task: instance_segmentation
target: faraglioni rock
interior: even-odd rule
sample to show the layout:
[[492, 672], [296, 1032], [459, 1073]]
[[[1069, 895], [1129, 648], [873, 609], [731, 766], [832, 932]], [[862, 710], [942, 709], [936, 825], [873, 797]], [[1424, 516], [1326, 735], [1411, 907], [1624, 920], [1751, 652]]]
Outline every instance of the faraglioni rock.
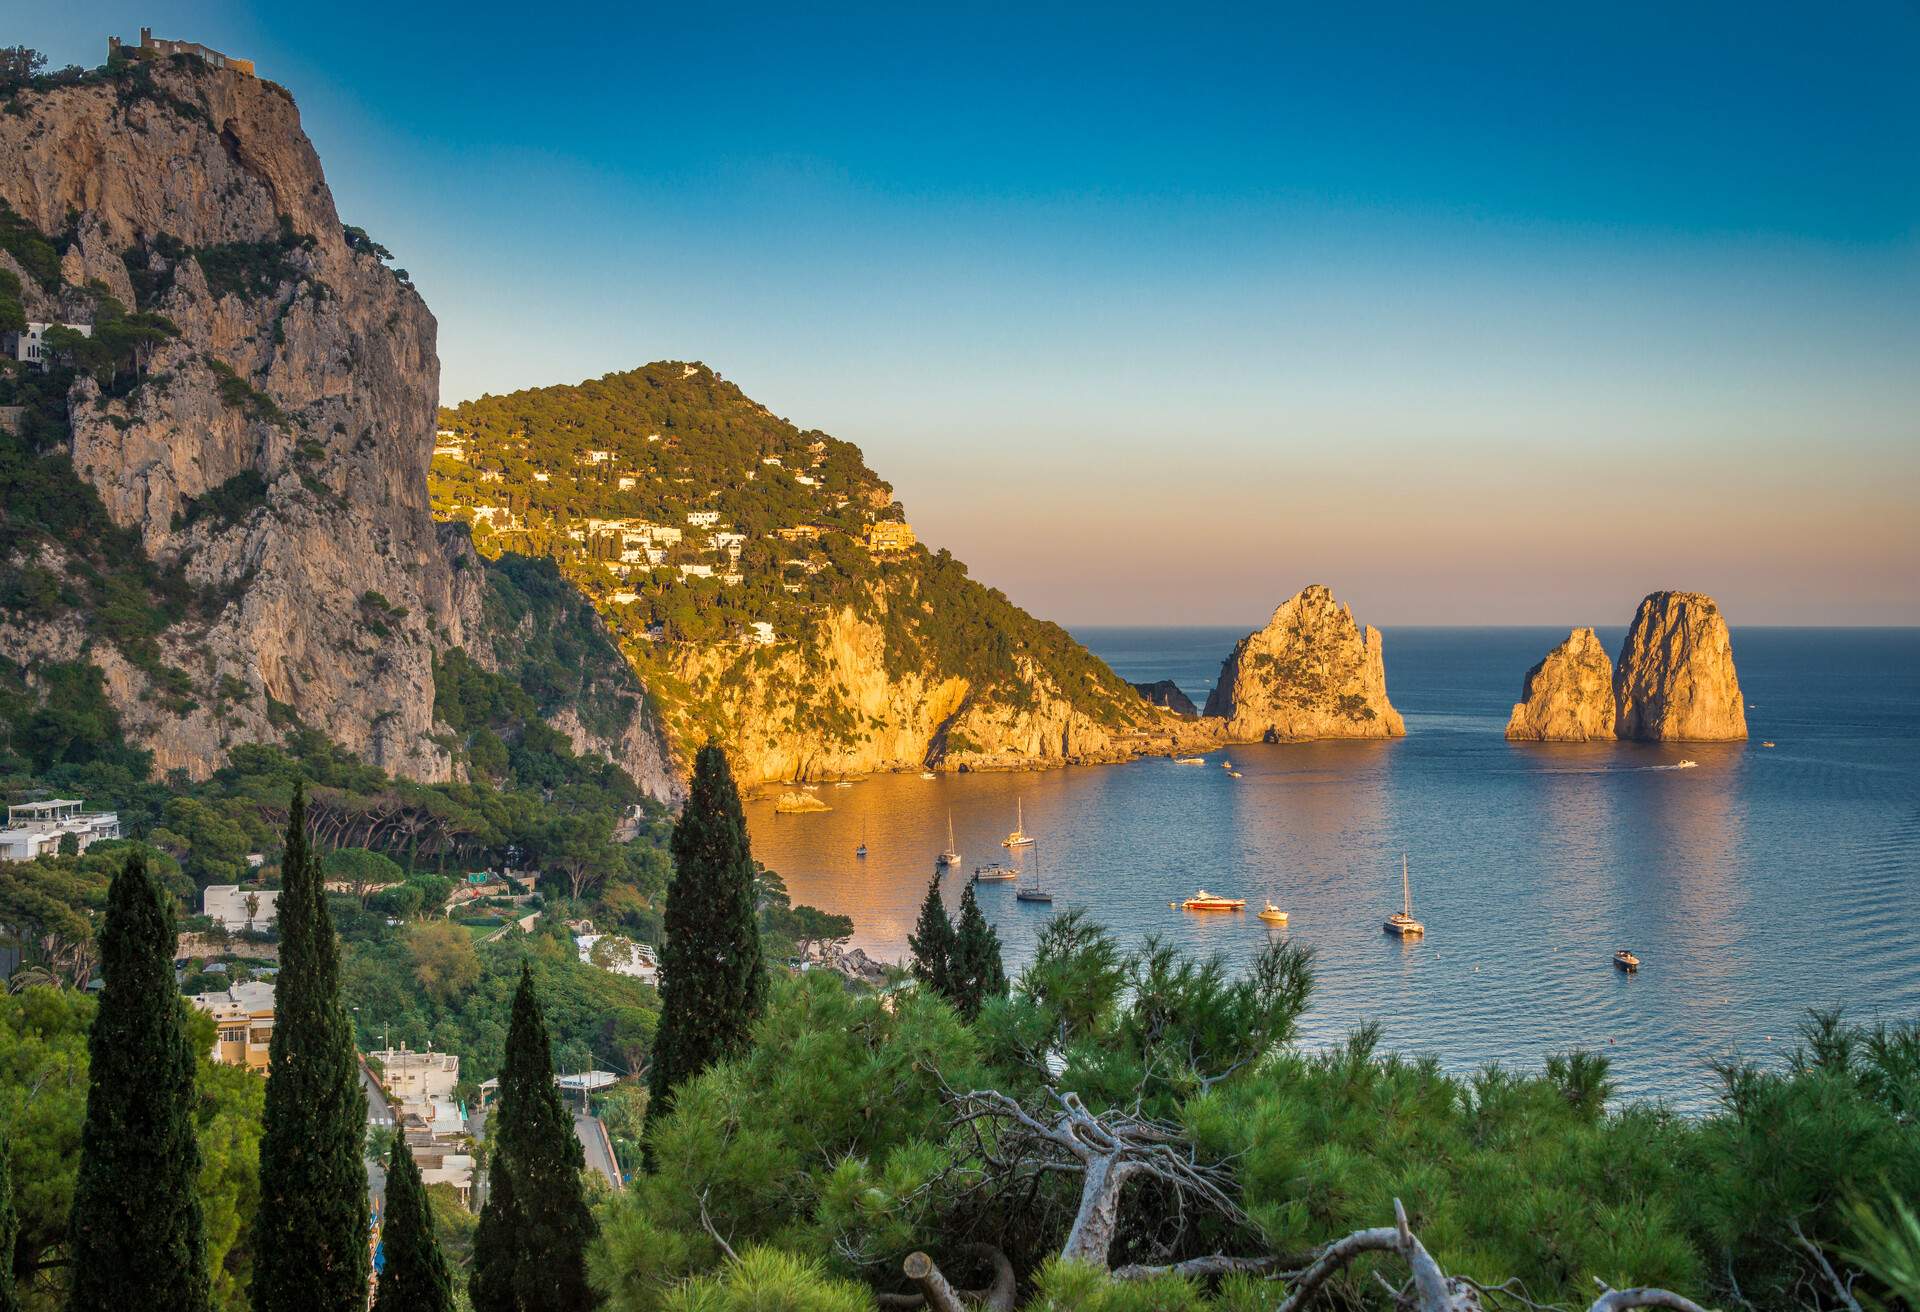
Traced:
[[1170, 678], [1148, 683], [1134, 683], [1134, 688], [1151, 704], [1188, 716], [1198, 715], [1198, 709], [1189, 697]]
[[1379, 738], [1404, 736], [1403, 720], [1388, 701], [1380, 632], [1357, 625], [1349, 607], [1339, 604], [1325, 585], [1311, 585], [1278, 607], [1265, 627], [1237, 643], [1208, 699], [1204, 714], [1223, 719], [1229, 741], [1340, 738]]
[[1641, 604], [1624, 641], [1614, 671], [1615, 728], [1619, 738], [1642, 741], [1733, 741], [1747, 738], [1744, 702], [1735, 668], [1728, 628], [1719, 607], [1711, 598], [1699, 593], [1662, 591], [1648, 595]]
[[1568, 637], [1526, 673], [1519, 702], [1513, 706], [1505, 734], [1509, 740], [1579, 742], [1614, 738], [1616, 713], [1613, 683], [1613, 664], [1592, 628], [1574, 628]]

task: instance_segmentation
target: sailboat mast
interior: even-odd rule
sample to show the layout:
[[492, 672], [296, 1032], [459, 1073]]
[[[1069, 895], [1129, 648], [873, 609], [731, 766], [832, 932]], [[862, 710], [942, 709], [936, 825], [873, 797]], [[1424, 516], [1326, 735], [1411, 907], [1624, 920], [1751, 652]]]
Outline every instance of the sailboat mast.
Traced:
[[1403, 913], [1410, 918], [1411, 914], [1410, 887], [1407, 864], [1407, 854], [1403, 852]]

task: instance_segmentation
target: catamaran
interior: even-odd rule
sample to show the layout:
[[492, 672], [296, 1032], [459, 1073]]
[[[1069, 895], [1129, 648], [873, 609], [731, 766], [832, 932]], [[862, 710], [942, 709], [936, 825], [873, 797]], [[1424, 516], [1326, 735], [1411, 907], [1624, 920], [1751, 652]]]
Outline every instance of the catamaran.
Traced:
[[1002, 845], [1009, 848], [1032, 846], [1036, 839], [1024, 831], [1023, 812], [1023, 803], [1017, 798], [1017, 811], [1016, 828], [1002, 840]]
[[961, 853], [956, 848], [950, 810], [948, 816], [948, 842], [946, 848], [938, 854], [936, 860], [938, 865], [944, 867], [950, 867], [959, 865], [961, 861]]
[[1385, 932], [1404, 938], [1424, 936], [1425, 926], [1411, 915], [1410, 885], [1408, 875], [1406, 854], [1403, 853], [1403, 909], [1389, 916], [1384, 923]]
[[[1015, 896], [1018, 901], [1050, 904], [1053, 900], [1052, 895], [1043, 888], [1040, 876], [1040, 865], [1037, 849], [1033, 855], [1031, 882], [1022, 881], [1016, 888]], [[1031, 846], [1032, 840], [1028, 838], [1027, 843]]]

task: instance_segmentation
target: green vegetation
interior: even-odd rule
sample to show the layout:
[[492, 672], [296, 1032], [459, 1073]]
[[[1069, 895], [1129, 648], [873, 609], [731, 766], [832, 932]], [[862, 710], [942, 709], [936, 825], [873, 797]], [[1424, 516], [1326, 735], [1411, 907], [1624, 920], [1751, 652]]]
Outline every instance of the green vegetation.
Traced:
[[650, 1106], [657, 1113], [672, 1107], [677, 1087], [714, 1063], [740, 1050], [764, 1005], [766, 982], [756, 911], [755, 875], [741, 803], [724, 751], [710, 742], [698, 752], [688, 799], [672, 837], [675, 874], [667, 896], [664, 943], [661, 951], [662, 1013], [652, 1059]]
[[278, 911], [281, 968], [275, 984], [275, 1014], [260, 1152], [260, 1199], [255, 1224], [257, 1248], [252, 1295], [254, 1312], [339, 1312], [364, 1304], [368, 1280], [368, 1203], [361, 1148], [366, 1124], [366, 1107], [352, 1025], [341, 996], [339, 951], [318, 865], [307, 844], [304, 795], [296, 789], [289, 812]]
[[963, 885], [961, 911], [949, 964], [951, 989], [948, 997], [963, 1018], [974, 1022], [987, 1002], [1006, 996], [1008, 988], [997, 932], [986, 921], [978, 906], [973, 883]]
[[476, 1260], [469, 1286], [474, 1312], [583, 1312], [595, 1303], [586, 1283], [585, 1249], [595, 1230], [582, 1188], [583, 1152], [555, 1085], [547, 1031], [531, 972], [523, 969], [514, 1001], [505, 1062], [502, 1070], [494, 1156], [488, 1172], [488, 1196], [475, 1233]]
[[941, 897], [941, 871], [936, 871], [930, 880], [915, 926], [908, 939], [913, 976], [922, 984], [943, 996], [952, 997], [953, 959], [956, 947], [955, 932]]
[[203, 272], [210, 290], [216, 299], [232, 294], [248, 301], [262, 300], [277, 293], [282, 284], [296, 281], [303, 276], [302, 268], [291, 258], [294, 251], [312, 248], [314, 238], [296, 234], [289, 216], [282, 214], [279, 218], [280, 231], [277, 240], [229, 243], [193, 249], [191, 253]]
[[387, 1162], [385, 1208], [381, 1241], [386, 1261], [379, 1278], [373, 1312], [452, 1312], [454, 1306], [451, 1280], [435, 1234], [430, 1200], [404, 1135], [395, 1134]]
[[101, 964], [105, 982], [89, 1037], [89, 1087], [69, 1232], [74, 1307], [140, 1306], [202, 1312], [210, 1306], [204, 1227], [195, 1185], [201, 1165], [193, 1123], [195, 1061], [171, 969], [175, 937], [172, 898], [135, 852], [112, 880], [101, 942]]
[[16, 1294], [13, 1267], [13, 1257], [18, 1230], [18, 1219], [14, 1210], [9, 1131], [0, 1125], [0, 1312], [18, 1312], [19, 1302]]
[[[888, 674], [965, 679], [977, 690], [1015, 707], [1031, 705], [1036, 680], [1101, 722], [1116, 727], [1145, 719], [1138, 695], [1058, 627], [1032, 619], [998, 592], [975, 583], [948, 553], [921, 548], [875, 556], [861, 540], [870, 523], [899, 519], [904, 512], [854, 446], [780, 420], [703, 366], [661, 363], [579, 384], [478, 399], [442, 413], [442, 426], [461, 437], [465, 458], [436, 457], [430, 485], [436, 514], [473, 523], [476, 544], [487, 556], [551, 558], [563, 576], [594, 598], [661, 703], [676, 737], [687, 744], [730, 733], [728, 701], [785, 652], [797, 654], [804, 676], [781, 681], [794, 728], [831, 742], [858, 743], [871, 726], [824, 678], [816, 637], [819, 626], [842, 609], [882, 630]], [[677, 643], [737, 643], [758, 622], [797, 646], [739, 650], [739, 659], [685, 681], [675, 656]], [[651, 557], [638, 558], [617, 529], [585, 530], [594, 519], [661, 525]], [[474, 514], [477, 506], [499, 508], [512, 522]], [[712, 514], [716, 525], [688, 523], [693, 514]]]

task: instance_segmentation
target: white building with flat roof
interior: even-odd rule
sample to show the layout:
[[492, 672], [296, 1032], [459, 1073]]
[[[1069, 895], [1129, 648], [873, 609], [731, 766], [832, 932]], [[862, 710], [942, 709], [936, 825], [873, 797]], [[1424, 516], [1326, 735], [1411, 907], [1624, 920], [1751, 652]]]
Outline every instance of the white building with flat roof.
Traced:
[[[235, 885], [209, 885], [203, 892], [203, 913], [219, 925], [231, 931], [270, 929], [276, 922], [278, 891]], [[250, 913], [247, 903], [249, 897], [256, 899]]]
[[7, 826], [0, 830], [0, 861], [30, 861], [41, 855], [56, 855], [64, 838], [72, 834], [78, 851], [85, 851], [93, 842], [122, 837], [117, 812], [84, 812], [84, 802], [77, 799], [51, 799], [46, 801], [8, 806]]
[[368, 1057], [380, 1065], [382, 1086], [393, 1100], [409, 1103], [428, 1103], [435, 1099], [451, 1099], [459, 1080], [459, 1058], [457, 1054], [410, 1050], [403, 1045], [400, 1049], [379, 1050], [368, 1053]]
[[91, 324], [61, 324], [29, 322], [24, 332], [6, 334], [6, 354], [19, 361], [25, 362], [38, 369], [45, 370], [51, 361], [53, 352], [45, 344], [45, 332], [56, 326], [69, 329], [91, 338], [93, 329]]

